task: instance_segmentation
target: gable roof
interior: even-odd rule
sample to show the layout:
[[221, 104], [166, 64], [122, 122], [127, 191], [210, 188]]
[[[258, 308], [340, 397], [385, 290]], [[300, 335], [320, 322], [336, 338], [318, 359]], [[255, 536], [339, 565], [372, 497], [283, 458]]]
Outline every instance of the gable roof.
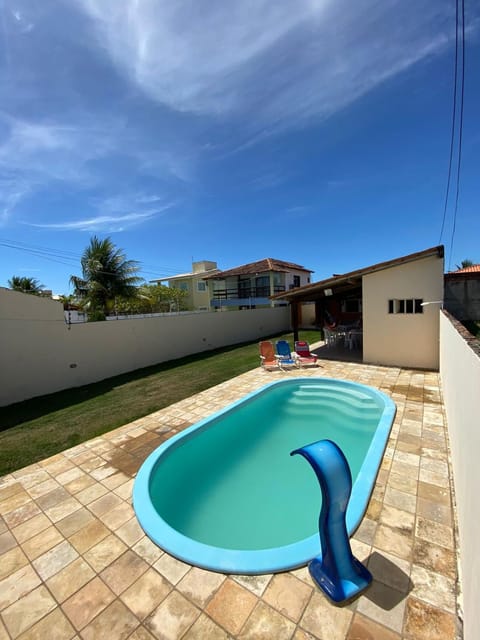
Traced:
[[318, 297], [326, 289], [332, 289], [334, 293], [339, 293], [346, 290], [360, 287], [363, 276], [403, 264], [433, 256], [443, 259], [444, 253], [444, 248], [442, 244], [423, 251], [411, 254], [391, 260], [379, 263], [343, 274], [338, 275], [336, 274], [329, 278], [297, 288], [291, 291], [272, 296], [273, 299], [279, 298], [290, 301], [310, 301]]
[[293, 263], [266, 257], [265, 259], [250, 263], [245, 264], [228, 270], [218, 272], [203, 279], [223, 279], [227, 277], [253, 274], [269, 272], [286, 272], [294, 270], [312, 273], [312, 271], [300, 265]]

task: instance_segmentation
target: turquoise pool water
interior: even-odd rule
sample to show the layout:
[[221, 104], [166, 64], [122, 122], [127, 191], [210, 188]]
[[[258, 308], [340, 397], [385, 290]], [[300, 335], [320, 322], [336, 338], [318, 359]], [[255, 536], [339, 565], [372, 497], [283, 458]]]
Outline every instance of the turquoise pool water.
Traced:
[[[350, 529], [357, 526], [366, 508], [394, 416], [394, 405], [388, 397], [369, 387], [344, 381], [326, 379], [296, 378], [271, 384], [176, 436], [153, 452], [139, 471], [134, 488], [134, 504], [138, 519], [149, 536], [162, 547], [177, 557], [202, 567], [246, 573], [280, 570], [304, 564], [319, 552], [318, 524], [321, 496], [317, 480], [310, 467], [301, 457], [289, 455], [292, 450], [321, 439], [332, 439], [345, 453], [352, 472], [353, 488], [347, 520]], [[266, 557], [278, 555], [273, 565]]]

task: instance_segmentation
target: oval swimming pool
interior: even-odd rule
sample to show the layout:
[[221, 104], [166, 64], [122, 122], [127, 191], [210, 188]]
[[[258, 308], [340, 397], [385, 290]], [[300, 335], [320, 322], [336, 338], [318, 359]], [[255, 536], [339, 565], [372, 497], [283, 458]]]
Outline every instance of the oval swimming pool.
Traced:
[[347, 512], [347, 528], [350, 536], [357, 527], [366, 509], [395, 415], [395, 405], [388, 396], [370, 387], [352, 382], [322, 378], [291, 378], [269, 384], [173, 437], [154, 451], [142, 465], [135, 481], [133, 495], [134, 507], [138, 520], [149, 537], [167, 552], [188, 563], [208, 569], [230, 573], [257, 574], [287, 570], [304, 565], [320, 552], [318, 525], [321, 497], [318, 481], [308, 464], [298, 456], [289, 456], [292, 450], [322, 439], [332, 439], [344, 452], [352, 473], [353, 488]]

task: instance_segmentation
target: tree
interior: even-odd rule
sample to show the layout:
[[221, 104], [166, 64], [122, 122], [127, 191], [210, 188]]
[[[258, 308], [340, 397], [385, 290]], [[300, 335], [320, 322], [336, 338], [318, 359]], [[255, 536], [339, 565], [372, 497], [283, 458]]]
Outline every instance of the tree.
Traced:
[[464, 259], [463, 261], [462, 259], [461, 265], [456, 265], [457, 269], [462, 269], [474, 266], [474, 262], [472, 260], [468, 259]]
[[42, 284], [36, 279], [32, 277], [23, 277], [14, 275], [8, 282], [9, 287], [13, 290], [35, 295], [41, 295], [45, 285]]
[[82, 276], [71, 276], [70, 281], [74, 288], [74, 294], [80, 301], [84, 308], [88, 310], [90, 319], [104, 320], [109, 310], [113, 308], [116, 297], [137, 298], [137, 285], [143, 280], [137, 275], [139, 268], [138, 262], [126, 259], [126, 256], [122, 249], [117, 248], [110, 238], [100, 239], [94, 236], [90, 239], [90, 244], [84, 251], [81, 258]]
[[120, 297], [116, 299], [116, 311], [121, 314], [165, 313], [173, 310], [178, 311], [187, 309], [186, 299], [188, 298], [188, 293], [179, 289], [169, 287], [159, 284], [144, 284], [138, 288], [138, 294], [136, 299], [127, 299]]

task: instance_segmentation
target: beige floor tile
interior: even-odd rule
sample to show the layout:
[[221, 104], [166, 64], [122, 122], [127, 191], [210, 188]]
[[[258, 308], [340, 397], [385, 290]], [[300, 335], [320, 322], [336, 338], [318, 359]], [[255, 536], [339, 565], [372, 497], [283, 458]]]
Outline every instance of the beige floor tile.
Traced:
[[60, 609], [56, 608], [28, 630], [19, 636], [18, 640], [44, 640], [48, 638], [48, 640], [71, 640], [75, 635], [75, 631], [66, 617]]
[[0, 535], [0, 556], [13, 548], [17, 545], [17, 541], [10, 531], [6, 531]]
[[81, 630], [89, 623], [115, 599], [113, 592], [106, 586], [100, 578], [96, 577], [68, 599], [62, 606], [64, 612], [77, 630]]
[[427, 541], [453, 550], [454, 546], [453, 528], [426, 519], [420, 516], [417, 517], [415, 534], [417, 537]]
[[117, 536], [129, 546], [132, 547], [144, 536], [144, 533], [138, 522], [137, 518], [134, 516], [127, 521], [118, 528], [115, 532]]
[[52, 548], [63, 541], [63, 537], [56, 527], [50, 525], [48, 528], [28, 540], [22, 544], [22, 547], [31, 562]]
[[28, 564], [28, 559], [25, 555], [20, 547], [15, 547], [0, 556], [0, 580], [1, 580], [10, 575], [19, 569]]
[[69, 493], [61, 486], [56, 483], [56, 488], [51, 491], [40, 496], [36, 500], [36, 501], [40, 508], [44, 511], [63, 502], [71, 497]]
[[209, 617], [204, 614], [202, 614], [182, 638], [182, 640], [230, 640], [231, 636], [228, 635], [227, 632], [213, 622]]
[[398, 634], [382, 626], [360, 614], [356, 613], [354, 616], [351, 626], [346, 637], [346, 640], [401, 640], [401, 636]]
[[393, 529], [385, 525], [380, 524], [377, 529], [374, 541], [374, 546], [380, 550], [385, 551], [406, 560], [410, 560], [411, 558], [413, 545], [413, 535], [398, 529]]
[[58, 489], [60, 486], [55, 479], [49, 476], [48, 479], [41, 483], [40, 484], [29, 487], [28, 492], [32, 498], [37, 499], [45, 495], [50, 493], [56, 489]]
[[398, 633], [402, 632], [406, 599], [406, 594], [385, 585], [374, 580], [371, 585], [365, 593], [358, 601], [357, 608], [357, 612]]
[[68, 538], [94, 520], [94, 517], [88, 509], [84, 507], [80, 507], [79, 509], [55, 523], [57, 528], [61, 532], [64, 537]]
[[69, 540], [72, 545], [80, 554], [84, 553], [93, 547], [110, 534], [108, 528], [99, 521], [95, 519], [70, 537]]
[[299, 621], [312, 594], [313, 589], [306, 584], [295, 577], [287, 573], [283, 573], [274, 576], [263, 596], [263, 600], [280, 613], [296, 622]]
[[133, 551], [129, 549], [117, 559], [108, 566], [105, 570], [101, 572], [100, 576], [115, 594], [119, 595], [141, 576], [148, 569], [149, 565], [144, 561]]
[[92, 502], [96, 500], [103, 495], [107, 494], [108, 489], [99, 483], [96, 483], [82, 490], [75, 494], [76, 499], [84, 505], [88, 505]]
[[190, 565], [184, 563], [166, 553], [165, 553], [153, 565], [156, 570], [174, 585], [176, 585], [190, 569]]
[[413, 598], [409, 598], [407, 602], [405, 621], [405, 633], [404, 637], [409, 640], [453, 640], [457, 637], [455, 619], [453, 615]]
[[0, 513], [4, 516], [9, 513], [16, 510], [21, 507], [28, 503], [32, 500], [31, 496], [26, 492], [20, 484], [16, 491], [4, 499], [0, 503]]
[[3, 515], [4, 520], [10, 529], [14, 528], [29, 520], [35, 516], [41, 513], [41, 510], [33, 500], [31, 500], [22, 506], [10, 512]]
[[247, 589], [252, 592], [255, 596], [261, 597], [265, 591], [273, 576], [270, 574], [265, 575], [248, 575], [244, 576], [240, 575], [232, 575], [231, 578], [239, 584]]
[[314, 592], [310, 601], [300, 622], [300, 627], [307, 632], [312, 634], [316, 638], [332, 640], [344, 640], [354, 612], [347, 608], [336, 607], [329, 603], [323, 594], [318, 592]]
[[44, 581], [57, 573], [78, 557], [78, 553], [68, 541], [65, 540], [51, 549], [44, 554], [33, 561], [32, 563], [38, 573]]
[[95, 479], [90, 476], [82, 471], [82, 475], [78, 477], [64, 485], [65, 488], [70, 494], [75, 495], [85, 489], [97, 483], [96, 482]]
[[413, 564], [419, 565], [433, 572], [438, 573], [454, 580], [457, 572], [456, 567], [456, 558], [455, 553], [451, 550], [421, 539], [417, 538], [414, 543], [412, 559]]
[[81, 633], [83, 640], [98, 640], [104, 638], [110, 638], [116, 640], [125, 640], [139, 626], [139, 622], [121, 601], [116, 600], [111, 604], [101, 613], [87, 626], [83, 629]]
[[134, 512], [132, 506], [126, 502], [122, 502], [117, 506], [100, 517], [107, 527], [113, 531], [116, 531], [120, 526], [124, 524], [134, 516]]
[[153, 564], [164, 554], [163, 550], [156, 545], [144, 534], [143, 537], [133, 546], [133, 550], [149, 564]]
[[76, 511], [82, 507], [81, 503], [77, 501], [74, 497], [69, 497], [68, 499], [61, 502], [46, 509], [45, 510], [45, 514], [55, 523], [65, 518]]
[[87, 583], [94, 578], [95, 574], [91, 567], [87, 563], [84, 559], [79, 557], [67, 566], [46, 581], [46, 584], [58, 602], [63, 602]]
[[128, 640], [155, 640], [154, 636], [144, 627], [140, 626], [130, 635]]
[[36, 516], [14, 528], [12, 531], [17, 541], [21, 544], [41, 532], [48, 528], [51, 524], [50, 520], [42, 513], [41, 513]]
[[120, 598], [126, 605], [140, 620], [144, 620], [168, 595], [171, 591], [172, 587], [168, 581], [152, 568], [151, 568], [127, 589], [123, 592]]
[[436, 502], [423, 498], [419, 497], [417, 503], [417, 514], [428, 520], [430, 520], [444, 525], [448, 527], [452, 525], [452, 511], [450, 506], [440, 504]]
[[242, 640], [266, 640], [269, 638], [275, 638], [275, 640], [290, 640], [295, 632], [295, 624], [290, 620], [260, 600], [245, 624], [243, 629], [238, 638]]
[[56, 607], [56, 604], [46, 588], [42, 585], [37, 588], [18, 600], [2, 612], [3, 620], [11, 636], [15, 639], [23, 632], [28, 629]]
[[180, 593], [173, 591], [157, 608], [145, 622], [145, 626], [152, 632], [154, 636], [160, 640], [177, 640], [191, 627], [200, 614], [200, 611], [183, 596]]
[[222, 585], [207, 606], [205, 611], [213, 620], [232, 634], [238, 634], [257, 603], [257, 599], [253, 594], [228, 578]]
[[96, 572], [99, 573], [118, 558], [118, 557], [127, 550], [127, 546], [114, 535], [112, 534], [105, 538], [100, 542], [88, 550], [84, 555], [84, 557]]
[[122, 503], [120, 498], [114, 494], [109, 492], [96, 500], [90, 503], [88, 507], [98, 518], [102, 519], [102, 516], [110, 511], [115, 507]]
[[420, 600], [422, 600], [436, 607], [454, 614], [456, 601], [455, 581], [451, 579], [419, 566], [412, 566], [411, 578], [413, 585], [412, 596]]
[[226, 579], [225, 575], [193, 567], [177, 585], [177, 590], [184, 594], [188, 599], [201, 608], [204, 608], [208, 602]]
[[41, 584], [40, 578], [30, 565], [26, 565], [0, 581], [0, 612], [21, 598]]
[[408, 593], [412, 586], [410, 578], [411, 568], [411, 564], [407, 561], [383, 551], [381, 552], [376, 550], [370, 556], [366, 565], [376, 581], [384, 584], [403, 593]]

